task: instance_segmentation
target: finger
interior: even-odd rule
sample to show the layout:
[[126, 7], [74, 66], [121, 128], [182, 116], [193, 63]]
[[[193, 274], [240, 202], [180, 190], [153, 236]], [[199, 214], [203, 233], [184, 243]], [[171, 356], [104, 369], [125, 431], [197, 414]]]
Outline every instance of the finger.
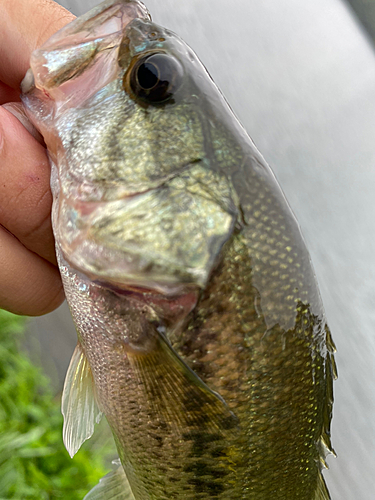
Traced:
[[28, 249], [34, 252], [50, 262], [56, 264], [54, 245], [50, 215], [51, 211], [52, 199], [49, 180], [50, 176], [50, 169], [45, 148], [25, 129], [17, 118], [7, 111], [0, 107], [0, 224], [7, 228]]
[[41, 45], [54, 33], [69, 22], [73, 20], [75, 16], [65, 9], [51, 0], [0, 0], [1, 13], [0, 20], [0, 80], [17, 90], [29, 66], [30, 55], [33, 50]]
[[45, 146], [44, 140], [42, 136], [39, 132], [29, 120], [24, 107], [21, 102], [8, 102], [3, 104], [2, 108], [14, 115], [26, 129], [42, 146]]
[[28, 250], [12, 235], [0, 226], [0, 307], [14, 313], [33, 316], [40, 315], [50, 312], [59, 306], [64, 299], [63, 291], [59, 273], [57, 268], [32, 252]]
[[18, 101], [20, 100], [20, 91], [18, 90], [13, 89], [5, 84], [1, 82], [0, 83], [0, 105], [5, 104], [3, 103]]

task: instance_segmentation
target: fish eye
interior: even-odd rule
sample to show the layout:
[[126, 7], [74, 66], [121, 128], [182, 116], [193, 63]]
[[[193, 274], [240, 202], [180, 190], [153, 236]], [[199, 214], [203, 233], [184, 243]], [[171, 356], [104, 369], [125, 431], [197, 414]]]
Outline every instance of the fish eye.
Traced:
[[[183, 71], [181, 64], [174, 57], [164, 53], [154, 53], [141, 57], [130, 69], [129, 82], [132, 93], [138, 98], [151, 104], [156, 104], [163, 103], [169, 100], [182, 83]], [[127, 86], [125, 80], [123, 85]]]

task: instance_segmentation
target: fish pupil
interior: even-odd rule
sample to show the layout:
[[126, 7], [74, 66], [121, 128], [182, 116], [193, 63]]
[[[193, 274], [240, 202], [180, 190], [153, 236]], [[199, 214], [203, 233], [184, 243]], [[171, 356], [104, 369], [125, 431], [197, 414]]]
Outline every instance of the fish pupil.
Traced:
[[138, 60], [131, 70], [130, 79], [130, 85], [133, 95], [151, 104], [155, 104], [162, 103], [170, 99], [181, 84], [183, 71], [180, 63], [174, 57], [164, 53], [157, 53], [144, 56]]
[[156, 86], [160, 80], [159, 77], [159, 73], [158, 69], [153, 63], [145, 62], [139, 67], [137, 75], [137, 79], [140, 87], [146, 90], [150, 90]]

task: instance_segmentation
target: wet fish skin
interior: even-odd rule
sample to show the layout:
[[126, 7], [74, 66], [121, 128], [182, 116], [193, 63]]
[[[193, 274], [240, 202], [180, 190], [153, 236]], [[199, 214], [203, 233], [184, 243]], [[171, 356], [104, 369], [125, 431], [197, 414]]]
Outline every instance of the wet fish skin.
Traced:
[[[150, 22], [146, 9], [138, 1], [107, 1], [54, 36], [33, 56], [23, 98], [29, 114], [46, 139], [52, 163], [53, 221], [59, 262], [67, 298], [77, 329], [79, 342], [64, 391], [65, 439], [72, 454], [90, 434], [98, 413], [93, 408], [92, 393], [111, 426], [126, 476], [117, 473], [102, 483], [107, 499], [108, 481], [115, 481], [124, 498], [163, 500], [168, 499], [322, 500], [330, 498], [321, 475], [326, 453], [331, 448], [329, 431], [332, 409], [332, 380], [335, 375], [332, 344], [311, 263], [299, 227], [272, 173], [193, 52], [175, 34]], [[136, 96], [130, 82], [137, 63], [152, 54], [167, 54], [177, 76], [171, 99], [154, 104]], [[80, 388], [78, 372], [88, 387]], [[90, 402], [82, 406], [83, 393]]]

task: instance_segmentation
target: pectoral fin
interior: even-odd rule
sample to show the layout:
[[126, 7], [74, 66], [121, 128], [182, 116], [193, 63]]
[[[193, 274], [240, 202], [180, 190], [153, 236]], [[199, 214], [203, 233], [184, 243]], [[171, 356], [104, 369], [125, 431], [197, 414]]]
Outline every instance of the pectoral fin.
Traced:
[[62, 397], [62, 413], [64, 417], [63, 434], [63, 440], [66, 448], [71, 457], [73, 457], [84, 441], [90, 438], [94, 431], [94, 424], [100, 421], [102, 414], [98, 408], [95, 398], [93, 380], [91, 370], [85, 355], [82, 350], [81, 346], [78, 344], [75, 349], [66, 375]]
[[238, 420], [221, 396], [209, 388], [192, 369], [187, 366], [161, 334], [156, 333], [157, 339], [153, 349], [147, 351], [129, 350], [128, 357], [134, 371], [147, 394], [147, 398], [152, 410], [168, 424], [181, 430], [195, 428], [219, 431], [234, 429], [238, 424]]
[[134, 500], [134, 497], [122, 466], [120, 465], [115, 471], [111, 472], [102, 478], [96, 486], [85, 496], [83, 500]]

